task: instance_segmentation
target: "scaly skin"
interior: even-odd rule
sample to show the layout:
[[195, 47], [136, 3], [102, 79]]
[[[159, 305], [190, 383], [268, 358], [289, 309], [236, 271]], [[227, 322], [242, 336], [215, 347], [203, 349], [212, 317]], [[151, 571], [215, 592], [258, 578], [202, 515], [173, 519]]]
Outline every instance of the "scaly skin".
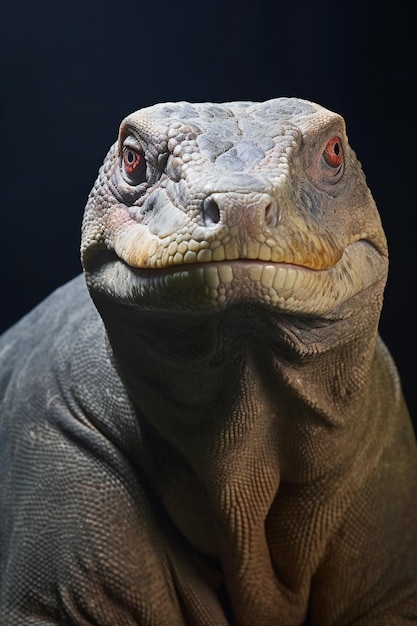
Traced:
[[117, 143], [110, 149], [88, 201], [83, 224], [81, 253], [90, 299], [80, 277], [60, 290], [4, 336], [0, 345], [3, 362], [0, 462], [7, 472], [0, 486], [1, 622], [8, 625], [85, 624], [141, 626], [299, 626], [306, 623], [321, 626], [402, 626], [417, 623], [417, 454], [415, 438], [394, 364], [377, 331], [388, 265], [387, 246], [380, 219], [360, 165], [348, 143], [343, 118], [311, 102], [284, 97], [263, 103], [166, 103], [135, 112], [122, 122]]

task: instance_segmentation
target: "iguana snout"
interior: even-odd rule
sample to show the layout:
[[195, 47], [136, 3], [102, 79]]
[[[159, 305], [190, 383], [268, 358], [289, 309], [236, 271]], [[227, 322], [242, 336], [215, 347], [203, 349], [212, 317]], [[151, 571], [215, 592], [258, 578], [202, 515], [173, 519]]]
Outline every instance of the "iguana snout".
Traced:
[[279, 213], [276, 200], [270, 195], [266, 193], [241, 193], [237, 192], [227, 193], [214, 193], [206, 197], [202, 205], [202, 212], [204, 224], [208, 227], [214, 227], [218, 224], [224, 223], [237, 226], [242, 225], [242, 233], [250, 236], [252, 233], [256, 236], [263, 228], [277, 225], [279, 218]]

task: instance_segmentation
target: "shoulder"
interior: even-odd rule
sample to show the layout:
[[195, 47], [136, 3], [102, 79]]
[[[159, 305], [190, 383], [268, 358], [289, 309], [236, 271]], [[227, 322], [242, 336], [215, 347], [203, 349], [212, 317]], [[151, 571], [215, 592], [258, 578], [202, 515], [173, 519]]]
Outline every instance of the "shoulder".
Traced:
[[48, 392], [59, 387], [61, 394], [70, 383], [70, 374], [83, 354], [88, 351], [90, 345], [95, 344], [96, 350], [105, 343], [105, 334], [101, 319], [90, 298], [83, 276], [80, 275], [55, 291], [0, 337], [0, 397], [3, 409], [12, 406], [13, 410], [30, 398], [30, 402], [47, 402]]
[[71, 333], [76, 333], [76, 329], [86, 325], [90, 327], [100, 324], [100, 318], [90, 298], [83, 276], [80, 275], [57, 289], [20, 320], [0, 337], [0, 371], [3, 371], [21, 357], [27, 358], [33, 351], [47, 350], [53, 347], [58, 340], [62, 349], [66, 340], [70, 349], [70, 341]]
[[32, 345], [39, 340], [51, 335], [53, 331], [71, 322], [74, 317], [78, 318], [84, 315], [91, 315], [94, 310], [83, 276], [79, 275], [66, 284], [58, 288], [4, 333], [0, 338], [0, 344], [3, 350], [5, 346], [19, 342], [24, 338]]
[[49, 441], [61, 446], [68, 437], [82, 450], [101, 449], [106, 459], [111, 457], [112, 441], [128, 455], [131, 447], [138, 447], [135, 411], [113, 362], [103, 323], [89, 295], [84, 279], [81, 275], [55, 291], [0, 338], [0, 440], [7, 440], [10, 447], [20, 446], [19, 442], [32, 440], [36, 431], [36, 441], [46, 459], [49, 453]]

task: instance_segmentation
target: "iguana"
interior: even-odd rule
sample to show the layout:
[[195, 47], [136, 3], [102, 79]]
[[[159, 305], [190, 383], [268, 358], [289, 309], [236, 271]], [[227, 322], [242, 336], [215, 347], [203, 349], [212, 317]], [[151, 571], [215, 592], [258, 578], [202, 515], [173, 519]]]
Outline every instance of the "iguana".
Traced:
[[[199, 103], [160, 103], [135, 112], [122, 121], [117, 142], [111, 147], [87, 203], [83, 221], [81, 252], [84, 273], [59, 289], [1, 337], [0, 489], [0, 623], [4, 626], [88, 625], [113, 626], [296, 626], [307, 623], [319, 626], [383, 626], [417, 624], [417, 443], [393, 362], [377, 331], [388, 267], [387, 242], [361, 167], [347, 139], [343, 117], [309, 101], [279, 97], [265, 102]], [[63, 192], [71, 177], [63, 172]]]

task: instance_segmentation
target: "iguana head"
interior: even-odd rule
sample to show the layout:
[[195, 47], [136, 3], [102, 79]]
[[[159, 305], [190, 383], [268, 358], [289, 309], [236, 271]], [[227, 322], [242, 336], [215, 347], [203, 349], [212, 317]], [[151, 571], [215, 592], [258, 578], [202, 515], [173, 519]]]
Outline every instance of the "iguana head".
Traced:
[[264, 304], [286, 313], [326, 315], [377, 282], [384, 284], [387, 271], [387, 247], [379, 217], [360, 165], [348, 142], [342, 117], [314, 103], [294, 98], [279, 98], [264, 102], [203, 103], [193, 104], [185, 102], [159, 104], [134, 112], [122, 122], [117, 143], [111, 148], [88, 200], [83, 224], [82, 261], [90, 287], [145, 308], [170, 310], [214, 311], [241, 302]]

